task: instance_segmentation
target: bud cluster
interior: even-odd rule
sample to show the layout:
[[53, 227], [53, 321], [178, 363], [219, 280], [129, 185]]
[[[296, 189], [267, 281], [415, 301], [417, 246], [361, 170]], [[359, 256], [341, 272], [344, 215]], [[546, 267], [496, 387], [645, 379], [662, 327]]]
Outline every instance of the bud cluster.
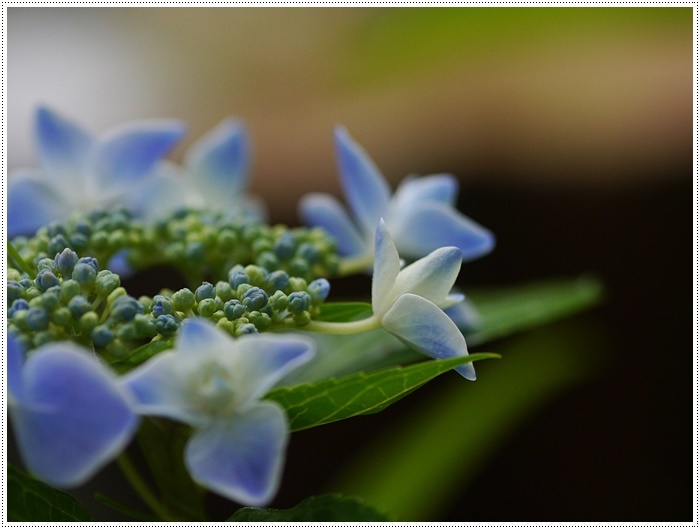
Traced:
[[139, 301], [147, 307], [159, 334], [169, 336], [175, 334], [183, 320], [188, 317], [197, 316], [208, 318], [225, 331], [236, 337], [246, 334], [262, 332], [277, 327], [304, 327], [319, 313], [319, 308], [328, 295], [331, 286], [326, 279], [320, 278], [309, 283], [303, 278], [290, 276], [283, 270], [269, 272], [264, 268], [254, 265], [243, 266], [237, 265], [229, 270], [228, 281], [220, 281], [215, 284], [204, 282], [193, 292], [186, 287], [173, 293], [164, 292], [152, 298], [142, 297]]
[[303, 278], [290, 276], [283, 270], [268, 272], [265, 268], [253, 265], [232, 267], [228, 273], [228, 281], [219, 281], [215, 285], [205, 282], [193, 292], [186, 288], [173, 292], [164, 292], [152, 298], [145, 296], [135, 300], [120, 285], [120, 277], [108, 270], [99, 270], [98, 261], [92, 257], [80, 258], [71, 248], [65, 248], [52, 259], [43, 257], [37, 262], [37, 278], [33, 279], [11, 267], [8, 271], [8, 330], [30, 349], [52, 341], [71, 340], [89, 346], [108, 359], [119, 359], [135, 348], [152, 340], [174, 336], [185, 318], [197, 316], [208, 318], [234, 337], [264, 331], [276, 327], [304, 327], [318, 314], [320, 306], [329, 294], [330, 285], [326, 279], [316, 279], [309, 283]]
[[181, 210], [152, 225], [144, 225], [124, 209], [110, 212], [99, 211], [62, 223], [55, 222], [39, 229], [33, 237], [17, 237], [12, 241], [21, 256], [27, 263], [36, 263], [42, 259], [51, 257], [68, 246], [81, 255], [91, 255], [104, 264], [118, 252], [125, 250], [129, 264], [138, 270], [155, 265], [172, 265], [197, 284], [205, 277], [222, 277], [233, 264], [253, 264], [269, 270], [281, 270], [309, 281], [319, 277], [333, 276], [338, 270], [338, 260], [335, 244], [322, 229], [291, 228], [281, 225], [269, 226], [248, 220], [231, 220], [222, 215], [193, 210]]

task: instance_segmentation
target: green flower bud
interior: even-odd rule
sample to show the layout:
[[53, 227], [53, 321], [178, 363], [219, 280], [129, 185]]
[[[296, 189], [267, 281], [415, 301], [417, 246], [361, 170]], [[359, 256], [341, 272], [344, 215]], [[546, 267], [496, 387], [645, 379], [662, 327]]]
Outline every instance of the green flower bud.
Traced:
[[61, 287], [60, 299], [64, 304], [71, 300], [74, 297], [80, 294], [81, 290], [80, 286], [78, 282], [71, 279], [62, 282]]
[[107, 354], [111, 357], [117, 359], [125, 357], [131, 350], [117, 338], [109, 343], [106, 349]]
[[216, 296], [220, 298], [224, 302], [231, 300], [235, 296], [235, 292], [229, 283], [222, 281], [217, 282], [215, 289], [216, 291]]
[[309, 324], [311, 320], [310, 312], [305, 311], [297, 314], [294, 314], [293, 319], [295, 325], [300, 326], [305, 326]]
[[120, 286], [120, 277], [117, 275], [107, 270], [103, 270], [97, 274], [97, 277], [95, 283], [95, 288], [96, 292], [99, 297], [106, 297], [117, 288]]
[[186, 312], [190, 310], [195, 304], [196, 299], [194, 294], [188, 288], [183, 288], [173, 294], [172, 299], [175, 309], [179, 311]]
[[265, 283], [265, 279], [267, 275], [267, 271], [258, 266], [252, 265], [247, 265], [244, 270], [250, 279], [250, 284], [257, 286], [264, 286]]
[[79, 321], [80, 327], [85, 334], [89, 333], [97, 326], [99, 322], [99, 318], [97, 314], [93, 311], [88, 311], [81, 316]]
[[273, 310], [279, 312], [284, 311], [288, 306], [288, 297], [281, 290], [277, 290], [269, 299], [269, 303]]
[[95, 345], [100, 348], [105, 348], [114, 338], [114, 332], [105, 325], [96, 325], [90, 333], [90, 337]]
[[91, 309], [91, 305], [85, 297], [80, 295], [72, 297], [68, 304], [68, 308], [71, 314], [74, 319], [78, 320], [84, 315]]
[[70, 324], [72, 318], [70, 310], [66, 307], [60, 307], [51, 314], [51, 322], [60, 327], [64, 327]]
[[217, 309], [217, 305], [215, 299], [202, 299], [198, 305], [198, 313], [202, 316], [207, 317], [211, 317], [215, 313]]

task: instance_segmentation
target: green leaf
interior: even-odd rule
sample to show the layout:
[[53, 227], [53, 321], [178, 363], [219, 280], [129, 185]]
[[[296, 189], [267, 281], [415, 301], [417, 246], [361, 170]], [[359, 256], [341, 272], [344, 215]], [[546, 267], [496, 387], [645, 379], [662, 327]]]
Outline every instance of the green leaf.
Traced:
[[[286, 409], [292, 431], [297, 431], [360, 415], [376, 413], [384, 409], [439, 375], [465, 363], [465, 357], [443, 360], [433, 360], [416, 364], [406, 367], [394, 367], [367, 374], [359, 373], [339, 379], [324, 380], [308, 384], [274, 390], [268, 394], [268, 398], [277, 401]], [[469, 363], [489, 358], [499, 358], [499, 355], [488, 353], [469, 355]]]
[[174, 347], [174, 339], [170, 338], [150, 342], [133, 350], [127, 357], [117, 360], [112, 363], [112, 367], [119, 373], [125, 373], [140, 365], [159, 353]]
[[369, 522], [386, 522], [390, 521], [385, 515], [359, 498], [347, 497], [336, 494], [327, 494], [319, 496], [307, 498], [291, 509], [280, 510], [276, 509], [243, 508], [238, 510], [226, 522], [232, 522]]
[[366, 318], [372, 314], [372, 307], [369, 303], [359, 302], [336, 302], [332, 303], [325, 303], [320, 306], [320, 316], [314, 319], [319, 321], [330, 322], [344, 322], [357, 321]]
[[477, 290], [469, 291], [469, 295], [482, 319], [481, 328], [467, 335], [467, 341], [470, 346], [478, 345], [531, 328], [538, 327], [556, 320], [561, 319], [588, 308], [600, 302], [603, 291], [602, 285], [598, 280], [586, 276], [571, 280], [554, 280], [512, 288], [493, 290]]
[[23, 472], [9, 464], [7, 470], [7, 521], [12, 522], [89, 522], [94, 520], [90, 514], [74, 497], [69, 494], [51, 487], [28, 476]]

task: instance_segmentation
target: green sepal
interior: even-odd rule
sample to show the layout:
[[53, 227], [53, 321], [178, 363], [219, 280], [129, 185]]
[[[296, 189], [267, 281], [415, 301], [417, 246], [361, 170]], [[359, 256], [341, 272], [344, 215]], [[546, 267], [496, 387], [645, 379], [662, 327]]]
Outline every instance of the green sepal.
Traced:
[[8, 464], [7, 469], [7, 522], [93, 522], [93, 517], [74, 497], [67, 493], [53, 488], [42, 482], [32, 478], [13, 466]]
[[[269, 393], [266, 397], [281, 404], [288, 414], [291, 430], [298, 431], [360, 415], [371, 414], [381, 411], [439, 375], [466, 363], [465, 356], [443, 360], [434, 360], [423, 362], [406, 367], [394, 367], [370, 373], [359, 373], [342, 378], [326, 380], [285, 388], [278, 388]], [[495, 353], [480, 353], [468, 356], [468, 362], [501, 357]]]
[[235, 512], [226, 522], [257, 522], [261, 523], [274, 522], [386, 522], [390, 521], [386, 515], [358, 498], [344, 496], [337, 494], [325, 494], [307, 498], [291, 509], [252, 508], [246, 507]]

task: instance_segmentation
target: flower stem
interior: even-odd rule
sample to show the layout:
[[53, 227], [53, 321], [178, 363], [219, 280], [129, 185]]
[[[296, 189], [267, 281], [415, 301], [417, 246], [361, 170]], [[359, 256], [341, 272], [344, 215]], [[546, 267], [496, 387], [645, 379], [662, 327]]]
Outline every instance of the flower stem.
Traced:
[[306, 331], [337, 335], [345, 335], [361, 333], [376, 329], [382, 326], [379, 319], [373, 315], [366, 319], [353, 322], [334, 322], [312, 321], [301, 329]]
[[343, 277], [360, 273], [365, 272], [372, 268], [374, 260], [372, 254], [368, 254], [357, 257], [351, 258], [344, 258], [340, 260], [337, 276]]
[[32, 268], [29, 264], [25, 262], [11, 242], [8, 239], [7, 244], [8, 255], [22, 271], [26, 272], [34, 280], [36, 276], [36, 270]]
[[122, 472], [133, 488], [154, 514], [164, 521], [177, 521], [171, 519], [158, 500], [150, 490], [139, 474], [128, 456], [124, 452], [117, 458], [117, 462]]

